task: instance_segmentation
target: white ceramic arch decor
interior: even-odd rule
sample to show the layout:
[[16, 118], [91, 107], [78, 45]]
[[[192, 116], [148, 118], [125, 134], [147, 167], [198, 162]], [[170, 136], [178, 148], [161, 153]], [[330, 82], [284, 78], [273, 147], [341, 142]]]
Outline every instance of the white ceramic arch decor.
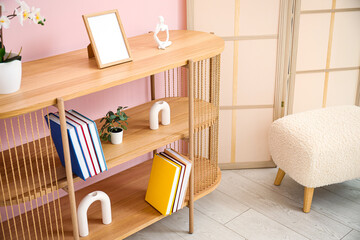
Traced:
[[100, 200], [101, 203], [102, 219], [103, 224], [110, 224], [112, 221], [111, 210], [111, 206], [110, 199], [107, 194], [101, 191], [94, 191], [85, 196], [81, 201], [78, 207], [77, 213], [78, 217], [78, 221], [79, 231], [80, 236], [83, 237], [87, 236], [89, 233], [87, 214], [88, 209], [92, 203], [98, 200]]
[[161, 110], [161, 121], [162, 125], [169, 125], [170, 123], [170, 108], [169, 104], [165, 101], [159, 101], [154, 103], [150, 110], [150, 118], [149, 116], [150, 122], [150, 129], [155, 130], [159, 128], [159, 113]]
[[[164, 49], [172, 44], [172, 43], [173, 42], [169, 41], [169, 30], [167, 25], [165, 23], [164, 25], [164, 20], [163, 16], [159, 16], [159, 24], [157, 24], [154, 34], [154, 38], [158, 45], [158, 48], [164, 50], [166, 50]], [[166, 34], [167, 36], [165, 41], [160, 41], [157, 35], [160, 31], [166, 31]]]

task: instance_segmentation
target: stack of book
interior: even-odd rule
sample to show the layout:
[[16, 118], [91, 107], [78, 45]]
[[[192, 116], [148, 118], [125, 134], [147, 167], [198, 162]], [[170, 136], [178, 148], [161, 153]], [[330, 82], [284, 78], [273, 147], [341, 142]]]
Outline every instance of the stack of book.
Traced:
[[172, 149], [168, 148], [165, 151], [155, 155], [153, 161], [149, 182], [145, 198], [145, 200], [162, 214], [165, 215], [170, 215], [180, 209], [181, 209], [184, 202], [192, 164], [189, 159], [182, 155]]
[[[107, 167], [97, 128], [95, 122], [79, 113], [74, 110], [66, 111], [66, 124], [68, 135], [70, 154], [71, 156], [72, 172], [84, 180], [107, 170]], [[60, 124], [60, 119], [58, 113], [49, 113], [49, 118], [45, 116], [47, 124], [50, 124], [51, 133], [53, 141], [60, 159], [63, 166], [65, 166], [63, 148]]]

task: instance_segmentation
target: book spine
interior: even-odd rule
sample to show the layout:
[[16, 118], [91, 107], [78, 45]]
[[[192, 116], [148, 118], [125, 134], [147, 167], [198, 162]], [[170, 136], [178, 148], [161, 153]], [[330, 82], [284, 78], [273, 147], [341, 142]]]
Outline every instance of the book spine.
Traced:
[[92, 126], [94, 135], [92, 133], [94, 144], [98, 149], [96, 152], [98, 155], [99, 162], [103, 172], [108, 170], [101, 142], [96, 123], [91, 119], [83, 115], [75, 110], [70, 110], [71, 113], [81, 117], [82, 118], [86, 120], [89, 127]]
[[67, 121], [72, 121], [77, 124], [80, 129], [81, 130], [79, 134], [82, 134], [85, 144], [85, 148], [84, 151], [87, 151], [91, 165], [94, 171], [94, 175], [97, 175], [99, 172], [99, 168], [96, 167], [95, 162], [97, 160], [94, 160], [91, 153], [89, 144], [86, 136], [85, 131], [82, 125], [72, 119], [67, 115], [66, 116]]
[[103, 172], [104, 170], [102, 166], [103, 165], [101, 160], [99, 159], [98, 152], [95, 146], [96, 142], [94, 141], [94, 137], [92, 132], [90, 128], [93, 127], [92, 124], [85, 121], [80, 117], [76, 116], [76, 114], [71, 111], [66, 111], [66, 115], [67, 114], [72, 117], [73, 120], [76, 121], [83, 126], [83, 125], [87, 126], [85, 128], [86, 134], [88, 137], [87, 141], [88, 139], [91, 155], [92, 153], [92, 159], [97, 162], [95, 162], [95, 167], [100, 170], [99, 171]]

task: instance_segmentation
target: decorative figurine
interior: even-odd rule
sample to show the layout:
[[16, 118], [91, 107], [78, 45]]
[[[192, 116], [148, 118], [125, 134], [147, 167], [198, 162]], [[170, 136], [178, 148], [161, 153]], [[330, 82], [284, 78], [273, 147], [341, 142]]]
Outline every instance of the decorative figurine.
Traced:
[[[168, 26], [164, 24], [164, 20], [163, 16], [159, 16], [159, 24], [157, 24], [156, 29], [154, 33], [154, 38], [158, 45], [158, 48], [161, 49], [166, 50], [164, 49], [172, 44], [172, 43], [173, 42], [169, 41], [169, 31]], [[167, 36], [165, 41], [160, 41], [157, 35], [160, 31], [166, 31]]]
[[77, 211], [78, 219], [79, 233], [81, 237], [86, 237], [89, 233], [87, 214], [88, 209], [92, 203], [98, 200], [100, 200], [101, 203], [102, 219], [103, 224], [110, 224], [112, 221], [111, 210], [111, 206], [110, 199], [107, 194], [101, 191], [94, 191], [83, 198], [80, 203]]
[[162, 125], [169, 125], [170, 123], [170, 107], [168, 103], [164, 101], [159, 101], [155, 103], [154, 103], [150, 110], [150, 118], [149, 116], [150, 122], [150, 129], [155, 130], [159, 128], [159, 113], [161, 110], [161, 121]]

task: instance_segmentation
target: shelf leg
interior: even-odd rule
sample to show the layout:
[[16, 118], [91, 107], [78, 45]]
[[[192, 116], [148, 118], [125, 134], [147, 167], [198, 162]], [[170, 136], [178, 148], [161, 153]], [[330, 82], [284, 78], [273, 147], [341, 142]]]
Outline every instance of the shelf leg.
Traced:
[[193, 90], [194, 82], [194, 62], [190, 59], [188, 63], [189, 67], [188, 87], [189, 105], [189, 139], [190, 137], [189, 146], [189, 156], [192, 163], [191, 174], [190, 173], [189, 198], [189, 232], [191, 235], [194, 231], [194, 167], [195, 163], [194, 154], [194, 88]]
[[[152, 101], [155, 100], [155, 75], [151, 75], [150, 77], [151, 93], [151, 99]], [[153, 150], [153, 158], [157, 152], [157, 150]]]
[[78, 240], [79, 238], [79, 234], [77, 221], [76, 204], [74, 189], [73, 180], [73, 176], [71, 162], [69, 146], [67, 134], [66, 122], [65, 113], [64, 101], [62, 98], [58, 98], [57, 101], [57, 105], [59, 112], [62, 140], [64, 154], [67, 182], [68, 192], [70, 204], [71, 216], [73, 231], [73, 235], [74, 239]]
[[151, 100], [155, 100], [155, 75], [151, 75], [150, 77], [151, 91]]

